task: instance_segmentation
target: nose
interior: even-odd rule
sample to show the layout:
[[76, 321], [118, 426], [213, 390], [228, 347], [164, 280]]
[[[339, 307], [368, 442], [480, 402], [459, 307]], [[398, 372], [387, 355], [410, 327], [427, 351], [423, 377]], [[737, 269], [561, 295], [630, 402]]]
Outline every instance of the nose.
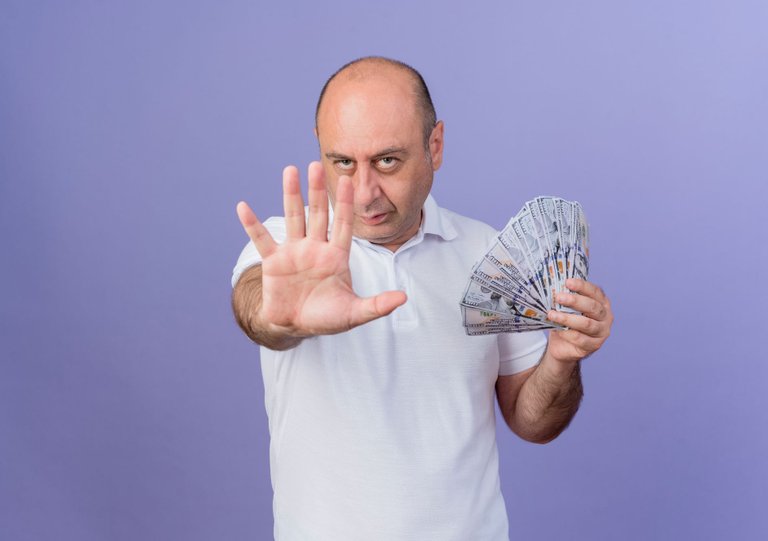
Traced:
[[358, 166], [352, 178], [353, 185], [355, 189], [354, 196], [354, 202], [355, 208], [366, 208], [382, 195], [379, 176], [376, 170], [369, 164]]

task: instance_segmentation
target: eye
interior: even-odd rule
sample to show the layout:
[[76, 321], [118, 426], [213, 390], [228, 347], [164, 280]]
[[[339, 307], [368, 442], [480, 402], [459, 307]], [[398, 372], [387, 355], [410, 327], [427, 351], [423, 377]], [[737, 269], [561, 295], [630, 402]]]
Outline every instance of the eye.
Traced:
[[394, 157], [389, 156], [385, 157], [377, 159], [377, 164], [378, 168], [384, 170], [392, 169], [398, 164], [398, 159]]
[[345, 171], [353, 169], [354, 163], [351, 159], [338, 159], [334, 161], [334, 165], [340, 169]]

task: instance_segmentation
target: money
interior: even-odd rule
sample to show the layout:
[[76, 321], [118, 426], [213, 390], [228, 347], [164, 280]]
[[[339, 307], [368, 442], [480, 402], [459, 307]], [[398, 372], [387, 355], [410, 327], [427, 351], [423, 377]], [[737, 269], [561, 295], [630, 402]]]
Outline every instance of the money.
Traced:
[[550, 309], [571, 313], [579, 313], [554, 301], [555, 293], [567, 290], [564, 282], [569, 278], [587, 279], [589, 268], [589, 228], [580, 203], [549, 196], [540, 196], [526, 203], [518, 214], [513, 217], [499, 234], [482, 259], [474, 265], [460, 304], [464, 326], [468, 335], [481, 335], [505, 332], [522, 332], [544, 329], [565, 329], [546, 318]]

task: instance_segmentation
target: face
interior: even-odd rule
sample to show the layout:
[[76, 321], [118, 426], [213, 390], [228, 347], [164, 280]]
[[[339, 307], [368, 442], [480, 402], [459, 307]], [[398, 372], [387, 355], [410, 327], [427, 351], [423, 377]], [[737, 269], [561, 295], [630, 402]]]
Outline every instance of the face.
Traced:
[[410, 81], [399, 71], [382, 69], [381, 76], [373, 75], [363, 80], [335, 80], [328, 88], [318, 116], [317, 132], [322, 160], [331, 201], [335, 206], [335, 196], [339, 178], [345, 175], [351, 178], [354, 189], [354, 235], [384, 246], [394, 252], [418, 231], [422, 217], [422, 206], [431, 188], [434, 173], [442, 162], [443, 126], [440, 122], [432, 132], [427, 150], [424, 143], [422, 118], [417, 108]]

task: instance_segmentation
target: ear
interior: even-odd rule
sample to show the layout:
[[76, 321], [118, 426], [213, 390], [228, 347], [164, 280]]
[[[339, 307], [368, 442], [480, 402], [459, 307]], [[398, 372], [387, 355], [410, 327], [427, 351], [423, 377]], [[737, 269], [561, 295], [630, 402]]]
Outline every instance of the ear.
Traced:
[[429, 150], [431, 157], [433, 171], [437, 171], [440, 167], [442, 163], [444, 140], [444, 125], [443, 121], [438, 121], [432, 131], [429, 141]]

